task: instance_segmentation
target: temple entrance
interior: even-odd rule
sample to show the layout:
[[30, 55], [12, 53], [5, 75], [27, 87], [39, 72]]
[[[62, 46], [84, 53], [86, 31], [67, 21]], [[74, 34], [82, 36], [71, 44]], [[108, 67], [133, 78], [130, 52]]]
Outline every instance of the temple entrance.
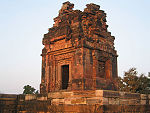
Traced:
[[69, 65], [64, 65], [60, 68], [62, 69], [62, 89], [67, 89], [68, 88], [69, 76]]

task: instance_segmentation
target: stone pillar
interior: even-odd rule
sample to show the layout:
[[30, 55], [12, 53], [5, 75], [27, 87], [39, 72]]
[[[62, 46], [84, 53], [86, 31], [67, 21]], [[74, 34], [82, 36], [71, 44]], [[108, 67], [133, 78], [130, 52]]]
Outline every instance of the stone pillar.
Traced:
[[112, 79], [112, 63], [111, 59], [108, 59], [105, 63], [105, 69], [106, 79]]
[[42, 56], [42, 73], [41, 80], [40, 89], [40, 93], [46, 93], [46, 80], [45, 75], [46, 77], [45, 73], [46, 75], [46, 68], [45, 70], [46, 66], [46, 48], [43, 48], [41, 56]]
[[118, 76], [117, 63], [117, 56], [114, 56], [112, 62], [112, 76], [113, 78], [117, 78]]
[[97, 71], [98, 67], [97, 69], [98, 63], [96, 56], [96, 52], [94, 51], [93, 51], [93, 89], [96, 89], [96, 83]]

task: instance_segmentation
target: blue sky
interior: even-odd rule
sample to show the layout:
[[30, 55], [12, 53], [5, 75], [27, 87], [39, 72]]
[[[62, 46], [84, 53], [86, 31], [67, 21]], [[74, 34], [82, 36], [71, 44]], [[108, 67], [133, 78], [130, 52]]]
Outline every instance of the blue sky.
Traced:
[[[23, 89], [23, 86], [29, 84], [39, 90], [39, 86], [41, 78], [41, 58], [40, 54], [43, 47], [42, 42], [43, 35], [48, 32], [48, 28], [52, 27], [53, 23], [53, 18], [57, 16], [62, 4], [66, 0], [4, 0], [0, 0], [0, 93], [22, 93]], [[150, 34], [150, 1], [148, 0], [83, 0], [79, 1], [75, 0], [71, 0], [69, 1], [75, 4], [75, 9], [83, 10], [86, 6], [85, 5], [89, 3], [94, 3], [100, 5], [102, 10], [104, 10], [107, 14], [107, 24], [109, 25], [108, 29], [116, 39], [115, 42], [115, 46], [119, 56], [118, 59], [118, 72], [120, 76], [123, 76], [123, 72], [127, 70], [132, 67], [136, 67], [139, 73], [143, 73], [147, 74], [150, 70]]]

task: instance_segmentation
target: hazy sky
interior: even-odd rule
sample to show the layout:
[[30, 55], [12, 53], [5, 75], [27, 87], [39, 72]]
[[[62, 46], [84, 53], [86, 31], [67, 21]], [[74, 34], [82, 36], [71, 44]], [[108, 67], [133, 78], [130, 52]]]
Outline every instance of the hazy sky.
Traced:
[[[39, 90], [39, 86], [41, 78], [41, 58], [40, 54], [43, 47], [42, 42], [43, 35], [48, 32], [48, 28], [52, 27], [53, 23], [53, 18], [57, 16], [62, 4], [66, 0], [0, 0], [0, 93], [22, 93], [23, 90], [23, 86], [29, 84]], [[107, 24], [109, 25], [108, 29], [116, 39], [115, 42], [115, 46], [119, 56], [118, 59], [118, 72], [120, 76], [123, 76], [123, 72], [127, 70], [132, 67], [136, 67], [139, 73], [143, 73], [147, 74], [150, 70], [150, 34], [150, 0], [71, 0], [69, 1], [75, 4], [75, 9], [83, 10], [86, 6], [85, 5], [89, 3], [94, 3], [100, 5], [102, 10], [104, 10], [107, 14]]]

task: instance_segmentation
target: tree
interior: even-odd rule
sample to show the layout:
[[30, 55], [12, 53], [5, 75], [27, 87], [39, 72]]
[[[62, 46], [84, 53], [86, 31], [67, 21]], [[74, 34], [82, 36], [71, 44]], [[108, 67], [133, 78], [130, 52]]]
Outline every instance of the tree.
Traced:
[[38, 94], [38, 90], [37, 90], [33, 87], [29, 86], [31, 85], [27, 85], [23, 87], [24, 91], [23, 90], [23, 94]]
[[130, 69], [126, 72], [124, 74], [123, 78], [119, 77], [118, 79], [119, 83], [118, 82], [119, 88], [119, 90], [122, 91], [136, 93], [142, 93], [144, 94], [149, 93], [150, 95], [150, 78], [144, 75], [145, 74], [140, 74], [138, 77], [138, 71], [137, 73], [136, 68], [132, 68]]

